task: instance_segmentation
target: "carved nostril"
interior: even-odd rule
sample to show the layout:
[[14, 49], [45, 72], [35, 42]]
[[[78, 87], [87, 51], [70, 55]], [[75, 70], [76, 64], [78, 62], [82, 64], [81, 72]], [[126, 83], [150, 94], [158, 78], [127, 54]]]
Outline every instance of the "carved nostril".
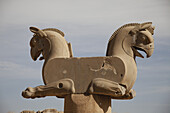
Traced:
[[63, 87], [63, 83], [59, 83], [59, 88], [62, 88]]

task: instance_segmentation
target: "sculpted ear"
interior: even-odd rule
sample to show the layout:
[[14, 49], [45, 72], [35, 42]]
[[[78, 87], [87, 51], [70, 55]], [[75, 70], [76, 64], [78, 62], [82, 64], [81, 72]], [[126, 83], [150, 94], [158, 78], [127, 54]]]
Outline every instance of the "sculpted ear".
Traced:
[[46, 33], [43, 31], [35, 27], [30, 27], [30, 31], [41, 37], [47, 37]]
[[151, 27], [152, 23], [153, 22], [148, 22], [141, 24], [140, 29], [141, 30], [142, 29], [146, 29], [150, 27]]
[[35, 27], [30, 27], [30, 31], [34, 33], [36, 33], [41, 29], [39, 29]]
[[138, 31], [148, 29], [148, 28], [153, 26], [151, 26], [152, 24], [152, 22], [145, 22], [147, 23], [143, 23], [135, 26], [129, 33], [131, 36], [135, 35]]
[[132, 37], [133, 36], [139, 31], [140, 27], [140, 25], [136, 25], [132, 30], [131, 29], [129, 33]]

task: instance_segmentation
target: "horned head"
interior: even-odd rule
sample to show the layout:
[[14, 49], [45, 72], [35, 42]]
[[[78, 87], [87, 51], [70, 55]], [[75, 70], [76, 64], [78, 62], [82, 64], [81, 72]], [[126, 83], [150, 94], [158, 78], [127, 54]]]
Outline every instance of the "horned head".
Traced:
[[50, 43], [47, 38], [47, 34], [42, 30], [39, 29], [35, 27], [30, 27], [30, 31], [34, 33], [33, 37], [30, 42], [31, 50], [31, 56], [34, 61], [38, 60], [37, 59], [40, 55], [42, 52], [43, 57], [40, 58], [40, 60], [44, 59], [45, 55], [46, 53], [47, 55], [47, 50], [45, 53], [45, 49], [49, 47], [50, 46], [49, 42]]
[[147, 58], [151, 56], [153, 52], [154, 48], [154, 40], [152, 36], [154, 33], [154, 29], [156, 28], [152, 26], [152, 22], [146, 22], [148, 23], [143, 23], [138, 25], [133, 28], [135, 29], [130, 30], [129, 35], [133, 36], [132, 37], [132, 48], [134, 55], [135, 56], [137, 56], [143, 58], [145, 57], [139, 52], [138, 51], [138, 50], [142, 51], [146, 53]]

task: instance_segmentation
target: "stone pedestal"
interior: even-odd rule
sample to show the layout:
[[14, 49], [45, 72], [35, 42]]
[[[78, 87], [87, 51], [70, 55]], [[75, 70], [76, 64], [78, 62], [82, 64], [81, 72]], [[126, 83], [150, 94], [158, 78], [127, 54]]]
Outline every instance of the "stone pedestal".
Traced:
[[65, 97], [64, 112], [65, 113], [111, 113], [111, 98], [109, 96], [93, 95], [89, 95], [87, 96], [83, 94], [72, 94]]

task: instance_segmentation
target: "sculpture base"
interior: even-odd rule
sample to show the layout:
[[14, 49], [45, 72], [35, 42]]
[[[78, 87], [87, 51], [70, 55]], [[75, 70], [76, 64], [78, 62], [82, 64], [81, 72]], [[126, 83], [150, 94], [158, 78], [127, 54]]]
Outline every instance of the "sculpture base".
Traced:
[[70, 94], [72, 95], [68, 95], [65, 97], [64, 112], [65, 113], [111, 113], [111, 98], [109, 96], [95, 95], [89, 95], [87, 96], [83, 94]]

